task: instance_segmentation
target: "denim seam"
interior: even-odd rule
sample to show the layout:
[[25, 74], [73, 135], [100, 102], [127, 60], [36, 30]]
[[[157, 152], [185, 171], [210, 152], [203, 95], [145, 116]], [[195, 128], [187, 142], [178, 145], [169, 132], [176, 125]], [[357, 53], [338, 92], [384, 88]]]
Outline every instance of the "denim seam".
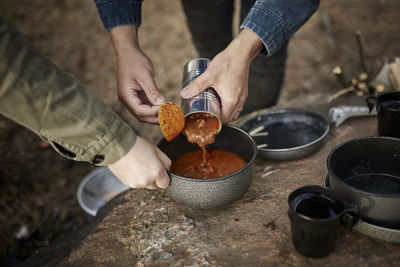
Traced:
[[267, 55], [271, 55], [272, 54], [278, 49], [279, 49], [279, 45], [277, 44], [275, 36], [279, 36], [280, 31], [276, 32], [275, 34], [271, 35], [271, 33], [267, 32], [261, 27], [257, 24], [253, 22], [249, 21], [244, 21], [246, 22], [242, 24], [241, 28], [247, 28], [254, 32], [256, 34], [257, 34], [260, 39], [264, 45], [267, 51]]
[[103, 1], [97, 1], [95, 0], [95, 3], [98, 8], [107, 7], [115, 5], [119, 5], [120, 3], [124, 4], [125, 3], [131, 3], [132, 5], [132, 1], [128, 0], [116, 2], [108, 2], [104, 3]]
[[121, 26], [128, 25], [137, 25], [139, 28], [140, 24], [130, 23], [120, 22], [122, 23], [117, 23], [112, 25], [107, 28], [106, 29], [107, 33], [108, 32], [114, 28]]
[[133, 15], [131, 16], [127, 15], [129, 16], [125, 16], [114, 18], [110, 18], [104, 19], [103, 23], [107, 31], [109, 31], [113, 28], [123, 25], [139, 25], [142, 23]]
[[122, 16], [115, 18], [116, 17], [104, 18], [104, 22], [107, 24], [112, 24], [113, 21], [119, 21], [116, 23], [120, 23], [120, 21], [127, 20], [134, 22], [138, 22], [138, 21], [134, 15], [133, 14], [131, 15]]
[[[286, 25], [281, 17], [269, 7], [256, 3], [250, 11], [247, 17], [241, 25], [241, 29], [246, 28], [250, 29], [258, 35], [264, 45], [266, 49], [267, 55], [271, 55], [277, 51], [284, 42], [288, 40], [289, 36]], [[259, 23], [267, 24], [266, 27], [269, 24], [273, 26], [275, 30], [270, 30], [266, 29]], [[265, 50], [261, 52], [265, 54]]]
[[270, 50], [268, 45], [260, 35], [258, 32], [258, 31], [262, 29], [256, 25], [250, 22], [249, 22], [239, 28], [242, 28], [240, 29], [246, 28], [250, 30], [256, 34], [259, 38], [260, 40], [263, 44], [266, 50], [266, 54], [269, 55], [270, 55]]
[[266, 16], [272, 16], [278, 20], [272, 20], [274, 24], [280, 26], [281, 30], [282, 28], [286, 39], [287, 39], [289, 35], [288, 32], [289, 32], [282, 17], [277, 14], [271, 7], [265, 4], [264, 5], [262, 4], [256, 3], [253, 7], [254, 9], [259, 11], [263, 13], [265, 13]]

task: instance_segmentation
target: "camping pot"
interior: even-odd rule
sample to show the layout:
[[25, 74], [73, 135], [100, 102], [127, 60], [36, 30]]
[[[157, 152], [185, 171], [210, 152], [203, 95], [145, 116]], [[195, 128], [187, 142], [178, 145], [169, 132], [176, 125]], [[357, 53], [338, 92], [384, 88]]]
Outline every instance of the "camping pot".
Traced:
[[374, 106], [373, 100], [375, 102], [378, 118], [378, 131], [379, 135], [400, 138], [400, 92], [388, 92], [377, 95], [369, 96], [366, 100], [368, 106], [371, 112]]
[[327, 159], [328, 177], [329, 186], [346, 201], [353, 204], [358, 207], [360, 216], [363, 221], [375, 225], [395, 229], [400, 229], [400, 139], [388, 137], [365, 137], [350, 140], [338, 146], [331, 151]]
[[[169, 172], [169, 175], [171, 180], [170, 184], [166, 189], [170, 197], [177, 202], [189, 207], [203, 209], [216, 209], [230, 204], [241, 198], [247, 191], [253, 179], [255, 168], [255, 161], [257, 153], [257, 148], [253, 139], [244, 131], [236, 127], [229, 125], [223, 125], [221, 133], [216, 136], [214, 143], [207, 146], [207, 148], [214, 148], [227, 150], [239, 156], [246, 162], [246, 166], [239, 170], [231, 174], [222, 177], [205, 179], [185, 177]], [[167, 141], [164, 137], [157, 145], [172, 161], [187, 153], [199, 149], [198, 144], [189, 143], [184, 135], [180, 134], [179, 136], [171, 141]]]
[[[218, 118], [219, 122], [219, 126], [218, 133], [220, 132], [222, 126], [221, 117], [221, 101], [219, 96], [215, 89], [210, 87], [206, 89], [198, 94], [188, 99], [182, 99], [181, 108], [185, 117], [191, 114], [203, 112], [211, 114]], [[188, 85], [192, 81], [202, 74], [208, 66], [210, 62], [210, 60], [206, 58], [196, 58], [186, 63], [184, 67], [183, 73], [182, 88]]]

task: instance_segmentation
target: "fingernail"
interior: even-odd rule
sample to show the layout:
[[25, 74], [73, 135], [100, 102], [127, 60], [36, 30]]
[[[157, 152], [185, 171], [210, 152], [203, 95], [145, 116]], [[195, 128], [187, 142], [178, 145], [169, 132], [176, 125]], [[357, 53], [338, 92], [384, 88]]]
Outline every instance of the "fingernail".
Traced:
[[165, 102], [165, 98], [163, 97], [161, 97], [156, 100], [156, 104], [159, 105], [163, 104]]
[[190, 92], [189, 91], [187, 88], [183, 88], [185, 89], [182, 89], [180, 95], [181, 93], [181, 96], [185, 98], [190, 96]]

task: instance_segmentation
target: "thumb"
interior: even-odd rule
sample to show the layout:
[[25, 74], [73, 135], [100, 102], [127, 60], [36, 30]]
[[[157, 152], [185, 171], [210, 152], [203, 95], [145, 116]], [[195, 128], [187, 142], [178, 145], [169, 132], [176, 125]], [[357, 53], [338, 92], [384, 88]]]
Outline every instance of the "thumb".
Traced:
[[203, 74], [202, 74], [194, 80], [189, 83], [186, 87], [181, 90], [180, 94], [182, 98], [190, 98], [198, 94], [203, 91], [209, 87], [210, 87], [210, 84]]
[[165, 98], [163, 97], [156, 84], [153, 77], [148, 77], [148, 78], [144, 83], [142, 87], [149, 101], [154, 105], [160, 105], [164, 103], [165, 102]]

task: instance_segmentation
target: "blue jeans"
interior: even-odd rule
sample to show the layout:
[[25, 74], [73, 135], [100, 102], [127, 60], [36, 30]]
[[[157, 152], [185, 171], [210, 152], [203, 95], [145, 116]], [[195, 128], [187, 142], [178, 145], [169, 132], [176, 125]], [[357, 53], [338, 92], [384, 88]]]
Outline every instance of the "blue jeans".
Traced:
[[[226, 48], [233, 38], [232, 28], [232, 24], [234, 8], [234, 0], [204, 0], [200, 1], [186, 0], [182, 0], [182, 4], [187, 17], [188, 25], [191, 32], [193, 41], [200, 57], [204, 57], [212, 59], [217, 54]], [[287, 55], [287, 42], [275, 53], [268, 57], [263, 53], [260, 53], [253, 61], [250, 66], [248, 98], [245, 103], [242, 114], [248, 113], [256, 110], [269, 107], [275, 104], [278, 100], [281, 88], [284, 80], [285, 66]], [[242, 23], [256, 0], [241, 0], [240, 20]]]

